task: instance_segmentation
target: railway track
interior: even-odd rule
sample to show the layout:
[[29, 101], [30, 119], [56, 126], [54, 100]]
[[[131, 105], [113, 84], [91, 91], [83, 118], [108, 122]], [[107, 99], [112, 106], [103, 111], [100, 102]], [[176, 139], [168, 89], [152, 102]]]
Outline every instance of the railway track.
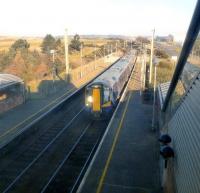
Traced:
[[[81, 111], [75, 116], [73, 118], [45, 147], [17, 176], [15, 175], [14, 181], [9, 180], [9, 184], [3, 192], [27, 192], [31, 193], [42, 192], [68, 192], [72, 189], [78, 178], [86, 162], [92, 154], [91, 155], [91, 151], [93, 152], [107, 125], [107, 121], [101, 122], [96, 122], [89, 119], [88, 120], [82, 108]], [[13, 173], [9, 173], [6, 169], [7, 175], [10, 174], [13, 180]], [[27, 161], [27, 159], [22, 158], [22, 160]]]
[[[29, 126], [27, 135], [26, 132], [24, 135], [16, 145], [4, 154], [0, 155], [0, 192], [6, 193], [7, 192], [21, 192], [19, 193], [27, 192], [31, 193], [32, 192], [48, 191], [46, 184], [52, 185], [55, 176], [57, 178], [57, 174], [55, 175], [55, 171], [60, 167], [64, 167], [65, 165], [64, 159], [66, 155], [70, 155], [68, 161], [74, 153], [73, 147], [77, 144], [76, 148], [74, 148], [76, 151], [81, 148], [77, 148], [78, 147], [82, 146], [86, 149], [78, 150], [85, 152], [85, 155], [91, 154], [87, 150], [86, 146], [94, 147], [103, 131], [106, 126], [106, 122], [102, 123], [99, 122], [94, 124], [87, 116], [84, 110], [84, 87], [76, 92], [51, 110], [45, 115], [40, 117]], [[80, 140], [81, 145], [76, 142], [85, 128], [87, 128], [87, 131]], [[83, 160], [89, 158], [86, 155]], [[96, 136], [98, 138], [90, 137], [92, 136]], [[60, 171], [58, 171], [58, 175], [60, 175]], [[82, 167], [78, 168], [82, 170]], [[92, 133], [92, 135], [88, 134]]]
[[73, 96], [73, 100], [70, 99], [58, 107], [49, 114], [31, 126], [32, 133], [20, 142], [17, 147], [0, 158], [0, 192], [5, 193], [12, 192], [27, 193], [37, 193], [60, 192], [58, 193], [67, 192], [75, 192], [99, 143], [104, 132], [108, 124], [109, 120], [105, 121], [93, 121], [88, 118], [87, 114], [84, 110], [84, 88]]
[[[81, 121], [84, 126], [84, 121], [88, 119], [84, 116], [79, 116], [83, 114], [84, 101], [83, 97], [83, 93], [75, 99], [72, 103], [62, 107], [59, 111], [43, 120], [29, 129], [33, 130], [32, 134], [18, 145], [15, 150], [10, 152], [0, 159], [0, 192], [7, 192], [13, 185], [17, 183], [19, 179], [23, 176], [42, 155], [46, 153], [47, 150], [59, 141], [61, 136], [66, 132], [69, 136], [73, 135], [70, 130], [71, 127], [75, 121], [79, 120], [79, 117], [81, 117]], [[77, 132], [78, 135], [78, 129]]]
[[[31, 193], [42, 192], [58, 192], [58, 187], [60, 192], [64, 191], [67, 192], [72, 189], [86, 162], [91, 155], [91, 151], [94, 150], [107, 125], [107, 121], [100, 122], [96, 122], [89, 119], [88, 118], [83, 108], [56, 134], [56, 131], [51, 129], [39, 138], [36, 143], [34, 143], [14, 160], [4, 170], [0, 172], [1, 180], [1, 185], [4, 181], [4, 187], [3, 193], [10, 192], [27, 192]], [[67, 181], [67, 188], [65, 179], [71, 179]], [[23, 168], [20, 172], [20, 168]]]
[[50, 179], [46, 184], [42, 190], [41, 193], [53, 192], [58, 192], [62, 193], [67, 192], [73, 192], [76, 190], [81, 178], [92, 156], [95, 151], [103, 133], [104, 133], [105, 129], [107, 125], [108, 121], [105, 121], [97, 124], [93, 122], [87, 127], [83, 133], [77, 141], [69, 153], [68, 153]]
[[0, 135], [1, 145], [2, 147], [5, 142], [5, 146], [8, 142], [10, 137], [10, 140], [12, 140], [13, 136], [9, 134], [11, 134], [12, 133], [16, 135], [19, 134], [15, 131], [18, 131], [19, 133], [22, 132], [21, 129], [22, 128], [26, 129], [26, 125], [30, 124], [30, 123], [35, 121], [39, 117], [43, 115], [46, 112], [50, 110], [60, 101], [64, 100], [65, 98], [76, 90], [76, 88], [72, 88], [66, 92], [61, 96], [57, 98], [51, 102], [47, 105], [43, 107], [38, 111], [35, 113], [34, 113], [26, 119], [21, 122], [15, 126], [7, 130], [7, 132], [1, 136]]

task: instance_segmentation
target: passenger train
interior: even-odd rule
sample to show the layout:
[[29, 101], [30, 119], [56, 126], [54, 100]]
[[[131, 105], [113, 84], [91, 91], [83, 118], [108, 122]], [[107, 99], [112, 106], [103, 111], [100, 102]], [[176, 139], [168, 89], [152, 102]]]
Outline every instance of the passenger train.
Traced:
[[104, 119], [108, 117], [111, 113], [116, 105], [119, 98], [126, 83], [127, 82], [132, 70], [134, 65], [136, 61], [136, 54], [133, 50], [121, 58], [106, 71], [89, 84], [86, 88], [85, 95], [85, 99], [86, 111], [89, 112], [90, 116], [95, 119]]

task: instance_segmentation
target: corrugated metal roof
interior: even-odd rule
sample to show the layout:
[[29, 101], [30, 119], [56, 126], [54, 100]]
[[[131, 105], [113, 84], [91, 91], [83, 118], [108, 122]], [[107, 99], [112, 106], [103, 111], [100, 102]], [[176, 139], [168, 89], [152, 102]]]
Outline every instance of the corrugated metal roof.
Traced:
[[17, 83], [23, 83], [23, 80], [20, 78], [14, 75], [10, 74], [8, 74], [0, 73], [0, 90]]

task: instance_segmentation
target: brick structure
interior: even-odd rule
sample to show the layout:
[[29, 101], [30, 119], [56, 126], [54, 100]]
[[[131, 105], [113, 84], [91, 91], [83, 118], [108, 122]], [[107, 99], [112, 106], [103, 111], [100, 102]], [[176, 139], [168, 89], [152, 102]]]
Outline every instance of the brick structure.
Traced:
[[25, 99], [25, 89], [23, 80], [16, 76], [9, 74], [0, 74], [0, 113], [2, 113], [23, 103]]

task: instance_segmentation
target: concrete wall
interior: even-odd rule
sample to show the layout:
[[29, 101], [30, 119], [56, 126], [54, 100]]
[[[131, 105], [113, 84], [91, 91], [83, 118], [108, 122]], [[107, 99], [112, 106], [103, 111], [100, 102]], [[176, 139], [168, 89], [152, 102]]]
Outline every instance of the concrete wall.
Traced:
[[[9, 86], [8, 88], [2, 91], [1, 90], [1, 95], [5, 95], [6, 96], [5, 99], [0, 100], [0, 113], [2, 113], [9, 110], [10, 109], [11, 109], [23, 103], [24, 101], [24, 92], [23, 85], [19, 83], [18, 85]], [[13, 86], [14, 91], [11, 92], [10, 89], [12, 89]]]

